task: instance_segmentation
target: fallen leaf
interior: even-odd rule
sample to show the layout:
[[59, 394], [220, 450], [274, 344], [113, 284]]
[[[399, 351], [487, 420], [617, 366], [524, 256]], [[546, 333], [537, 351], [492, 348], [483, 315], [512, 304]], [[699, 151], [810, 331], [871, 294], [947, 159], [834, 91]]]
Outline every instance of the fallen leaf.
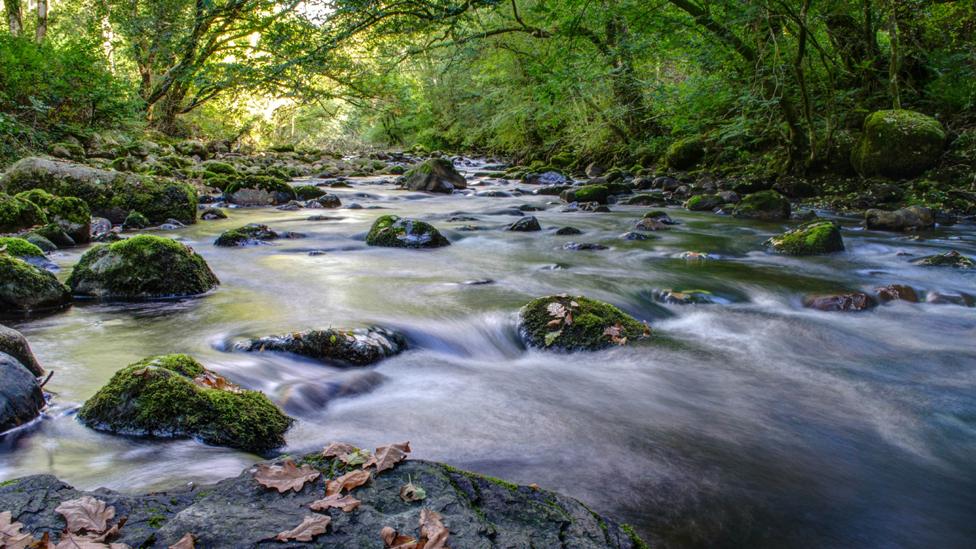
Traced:
[[416, 549], [419, 543], [417, 539], [410, 536], [400, 535], [394, 528], [387, 526], [382, 529], [380, 533], [385, 549]]
[[604, 335], [610, 337], [612, 343], [619, 345], [625, 345], [627, 342], [627, 337], [621, 335], [624, 333], [623, 326], [619, 323], [615, 324], [617, 325], [605, 328]]
[[320, 476], [320, 472], [306, 463], [298, 468], [294, 461], [289, 459], [280, 464], [258, 464], [254, 477], [257, 482], [267, 488], [274, 488], [283, 493], [289, 490], [300, 491], [306, 483], [314, 480]]
[[120, 543], [110, 543], [102, 541], [98, 541], [89, 536], [68, 533], [63, 535], [59, 543], [55, 546], [49, 543], [45, 549], [53, 548], [54, 549], [131, 549], [129, 545]]
[[541, 489], [539, 485], [536, 483], [532, 483], [527, 486], [530, 488], [537, 491]]
[[422, 488], [410, 482], [400, 488], [399, 495], [404, 501], [411, 502], [420, 501], [426, 498], [426, 491]]
[[231, 382], [225, 378], [215, 373], [206, 370], [204, 373], [198, 376], [193, 379], [194, 383], [202, 387], [235, 393], [241, 393], [242, 391], [241, 387]]
[[338, 494], [344, 490], [349, 491], [364, 484], [370, 479], [370, 475], [369, 471], [363, 470], [357, 470], [345, 474], [333, 480], [326, 481], [326, 496], [330, 496]]
[[549, 332], [545, 334], [544, 341], [546, 347], [547, 347], [552, 345], [558, 337], [562, 334], [562, 329], [557, 331]]
[[338, 508], [345, 512], [351, 512], [360, 506], [361, 501], [349, 495], [342, 496], [338, 494], [334, 494], [323, 499], [318, 500], [310, 504], [310, 509], [314, 511], [324, 511], [331, 508]]
[[25, 549], [32, 546], [35, 542], [35, 538], [31, 534], [20, 532], [24, 524], [12, 520], [12, 512], [6, 511], [0, 514], [0, 547], [16, 549]]
[[56, 512], [64, 516], [67, 525], [66, 531], [73, 534], [87, 531], [102, 534], [108, 529], [108, 523], [115, 515], [115, 508], [91, 496], [84, 496], [80, 498], [63, 502], [55, 508]]
[[652, 333], [650, 327], [646, 321], [644, 321], [643, 324], [643, 334], [645, 337], [649, 337]]
[[178, 540], [175, 544], [168, 547], [168, 549], [195, 549], [195, 537], [192, 533], [188, 533]]
[[427, 509], [422, 509], [420, 515], [420, 521], [421, 538], [427, 540], [422, 549], [449, 549], [447, 544], [449, 535], [448, 529], [443, 525], [441, 515], [434, 511]]
[[329, 443], [323, 450], [323, 457], [337, 457], [344, 454], [348, 454], [359, 450], [359, 448], [347, 443], [334, 441]]
[[375, 455], [363, 464], [364, 469], [372, 465], [376, 465], [376, 472], [379, 473], [387, 469], [391, 469], [398, 463], [406, 458], [407, 454], [411, 452], [409, 441], [403, 443], [390, 445], [376, 448]]
[[547, 311], [549, 315], [557, 319], [562, 319], [566, 315], [568, 311], [561, 303], [557, 302], [550, 302], [547, 306]]
[[325, 533], [332, 519], [327, 515], [314, 514], [305, 516], [301, 524], [291, 530], [280, 532], [275, 539], [282, 541], [302, 541], [306, 542], [311, 541], [316, 536]]

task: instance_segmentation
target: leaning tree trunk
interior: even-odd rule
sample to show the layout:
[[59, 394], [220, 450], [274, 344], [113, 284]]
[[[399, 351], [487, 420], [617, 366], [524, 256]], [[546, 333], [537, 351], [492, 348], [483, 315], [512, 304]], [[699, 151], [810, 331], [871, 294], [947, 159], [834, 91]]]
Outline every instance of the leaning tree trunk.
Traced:
[[4, 0], [5, 9], [10, 33], [14, 36], [18, 36], [21, 34], [23, 27], [21, 5], [20, 0]]

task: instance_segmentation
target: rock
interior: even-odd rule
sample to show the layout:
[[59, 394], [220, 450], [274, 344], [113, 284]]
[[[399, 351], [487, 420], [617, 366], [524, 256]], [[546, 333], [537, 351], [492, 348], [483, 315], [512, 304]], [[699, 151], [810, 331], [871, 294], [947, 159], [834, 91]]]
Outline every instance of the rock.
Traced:
[[685, 202], [684, 207], [691, 211], [712, 211], [727, 202], [723, 198], [716, 194], [711, 195], [697, 195], [692, 197]]
[[624, 233], [619, 236], [622, 240], [633, 241], [643, 241], [650, 240], [653, 238], [658, 238], [639, 232], [631, 231]]
[[643, 218], [635, 224], [635, 229], [639, 231], [650, 231], [669, 230], [670, 228], [667, 223], [655, 218]]
[[560, 198], [566, 202], [570, 203], [577, 202], [583, 203], [590, 202], [595, 202], [599, 204], [606, 204], [609, 196], [609, 188], [605, 185], [583, 185], [585, 186], [571, 188], [564, 191], [560, 194]]
[[666, 176], [660, 176], [653, 179], [652, 184], [652, 188], [661, 190], [665, 192], [672, 192], [679, 188], [682, 184], [680, 181], [674, 178]]
[[466, 179], [454, 168], [452, 161], [440, 158], [431, 158], [409, 170], [404, 176], [403, 186], [412, 191], [421, 191], [441, 193], [451, 193], [456, 189], [466, 189]]
[[73, 197], [61, 197], [55, 196], [41, 189], [35, 189], [18, 193], [17, 198], [29, 201], [36, 205], [44, 212], [48, 222], [57, 226], [69, 236], [75, 243], [86, 243], [90, 240], [91, 232], [91, 212], [88, 205], [81, 199]]
[[45, 375], [45, 371], [38, 362], [32, 351], [25, 337], [19, 332], [0, 323], [0, 352], [8, 354], [26, 368], [33, 376], [38, 377]]
[[596, 178], [601, 176], [607, 171], [604, 167], [595, 162], [591, 162], [585, 169], [585, 173], [588, 178]]
[[0, 232], [4, 233], [15, 232], [38, 225], [45, 225], [48, 220], [46, 215], [40, 207], [28, 200], [18, 197], [0, 193]]
[[702, 304], [710, 304], [715, 303], [714, 295], [710, 292], [705, 290], [683, 290], [679, 291], [670, 289], [660, 289], [653, 292], [654, 299], [662, 303], [679, 305]]
[[874, 307], [876, 304], [873, 298], [867, 294], [862, 292], [854, 292], [847, 294], [817, 295], [806, 297], [803, 303], [804, 307], [825, 311], [857, 312], [867, 310]]
[[967, 307], [972, 307], [976, 302], [973, 296], [959, 292], [937, 291], [932, 291], [927, 293], [925, 302], [931, 304], [945, 304], [962, 306]]
[[[408, 459], [350, 492], [361, 504], [359, 508], [346, 514], [335, 508], [324, 513], [333, 519], [328, 531], [304, 546], [338, 549], [383, 547], [380, 532], [384, 526], [395, 526], [404, 534], [419, 538], [418, 522], [421, 507], [440, 513], [450, 532], [447, 545], [456, 549], [491, 547], [602, 549], [637, 549], [648, 546], [629, 528], [595, 513], [576, 500], [536, 487], [520, 486], [434, 462]], [[80, 492], [50, 475], [37, 475], [5, 482], [0, 487], [0, 508], [10, 511], [13, 519], [24, 524], [24, 530], [39, 537], [43, 531], [50, 534], [52, 543], [59, 541], [66, 522], [54, 511], [61, 503], [88, 495], [116, 508], [118, 516], [129, 517], [117, 541], [133, 547], [169, 547], [191, 531], [196, 537], [196, 547], [227, 547], [300, 546], [272, 541], [279, 532], [294, 529], [309, 513], [309, 505], [323, 497], [326, 481], [357, 469], [334, 458], [322, 458], [321, 453], [293, 456], [297, 462], [310, 464], [323, 474], [299, 491], [283, 495], [260, 486], [254, 478], [255, 468], [249, 467], [240, 476], [190, 490], [184, 488], [145, 495], [126, 495], [103, 489], [92, 492]], [[428, 497], [422, 502], [407, 503], [399, 497], [401, 487], [411, 482], [424, 488]]]
[[12, 237], [0, 237], [0, 250], [8, 255], [27, 261], [31, 258], [44, 258], [44, 251], [24, 238]]
[[279, 234], [269, 228], [268, 226], [260, 224], [249, 224], [242, 227], [226, 231], [217, 238], [214, 244], [221, 247], [241, 247], [245, 246], [258, 245], [268, 241], [279, 239]]
[[299, 200], [310, 200], [318, 198], [326, 194], [326, 192], [314, 185], [303, 185], [294, 187], [294, 190]]
[[286, 211], [297, 211], [303, 208], [305, 206], [301, 203], [293, 200], [285, 204], [281, 205], [276, 208], [277, 210]]
[[190, 296], [205, 293], [216, 287], [219, 281], [202, 257], [187, 246], [174, 240], [150, 235], [140, 235], [113, 243], [96, 245], [84, 254], [67, 281], [74, 294], [78, 296], [113, 299], [143, 299]]
[[243, 206], [261, 206], [285, 204], [296, 199], [296, 194], [290, 185], [274, 177], [269, 176], [251, 175], [230, 183], [225, 189], [224, 194], [226, 202]]
[[641, 217], [644, 219], [648, 219], [653, 220], [666, 225], [677, 225], [678, 223], [671, 218], [665, 211], [659, 210], [653, 210], [646, 213]]
[[845, 249], [839, 225], [831, 221], [816, 221], [801, 226], [769, 239], [765, 243], [775, 251], [796, 256], [802, 256], [824, 254], [842, 251]]
[[[306, 204], [306, 207], [313, 208], [323, 208], [328, 209], [339, 208], [342, 204], [340, 199], [337, 195], [329, 193], [330, 194], [325, 194], [313, 200], [309, 200]], [[359, 209], [363, 208], [357, 204], [350, 204], [349, 209]]]
[[565, 250], [574, 251], [597, 251], [610, 249], [607, 246], [595, 243], [587, 243], [569, 242], [565, 244], [561, 247]]
[[366, 243], [371, 246], [411, 248], [431, 248], [447, 246], [451, 243], [434, 227], [428, 223], [417, 220], [403, 218], [393, 215], [384, 215], [377, 219], [372, 226], [366, 238]]
[[791, 211], [790, 203], [787, 199], [775, 191], [763, 191], [747, 195], [737, 204], [733, 211], [734, 217], [772, 221], [789, 219]]
[[106, 218], [96, 217], [91, 219], [91, 233], [93, 237], [98, 237], [112, 232], [113, 226], [112, 222]]
[[144, 229], [150, 226], [150, 221], [145, 216], [138, 212], [132, 211], [126, 218], [122, 225], [124, 230], [140, 229]]
[[577, 235], [582, 234], [582, 231], [574, 227], [566, 226], [567, 227], [562, 227], [555, 231], [556, 235], [564, 236], [569, 235]]
[[520, 219], [507, 227], [506, 230], [520, 232], [527, 232], [540, 231], [541, 227], [536, 217], [534, 216], [529, 216]]
[[87, 203], [93, 215], [105, 217], [120, 224], [131, 211], [140, 211], [154, 223], [170, 218], [175, 218], [187, 223], [195, 222], [197, 200], [195, 190], [189, 185], [159, 177], [98, 169], [66, 161], [29, 157], [16, 162], [0, 178], [0, 184], [7, 192], [18, 193], [35, 189], [42, 189], [55, 196], [79, 198]]
[[941, 123], [937, 120], [921, 113], [907, 110], [887, 110], [874, 112], [865, 119], [862, 136], [851, 152], [851, 164], [860, 175], [865, 177], [878, 175], [895, 179], [909, 178], [917, 176], [934, 166], [943, 152], [946, 136]]
[[31, 232], [23, 238], [40, 249], [45, 253], [56, 251], [59, 248], [52, 241], [39, 234]]
[[244, 390], [205, 368], [187, 355], [174, 354], [147, 358], [116, 372], [109, 382], [84, 403], [77, 416], [86, 425], [94, 429], [118, 434], [170, 438], [196, 438], [206, 443], [260, 453], [267, 452], [285, 444], [284, 434], [293, 422], [261, 392]]
[[5, 253], [0, 253], [0, 315], [18, 315], [60, 308], [70, 303], [70, 293], [65, 285], [59, 282], [53, 274]]
[[976, 268], [976, 262], [954, 250], [952, 250], [942, 254], [938, 254], [917, 259], [913, 261], [914, 264], [924, 266], [950, 267], [961, 269], [969, 269]]
[[914, 303], [920, 301], [916, 292], [911, 286], [896, 284], [891, 284], [887, 286], [876, 288], [874, 290], [881, 302], [888, 302], [898, 300]]
[[4, 432], [24, 424], [36, 418], [45, 404], [43, 393], [35, 375], [16, 359], [5, 352], [0, 352], [0, 433]]
[[175, 149], [181, 154], [185, 156], [195, 156], [202, 160], [206, 160], [209, 154], [209, 149], [204, 142], [197, 140], [185, 140], [174, 145]]
[[217, 207], [208, 208], [201, 212], [200, 218], [204, 220], [210, 220], [225, 219], [228, 217], [225, 211]]
[[644, 338], [646, 326], [614, 306], [606, 303], [580, 296], [557, 295], [534, 299], [519, 311], [518, 332], [527, 346], [559, 351], [598, 350], [617, 344], [623, 344]]
[[865, 212], [865, 225], [868, 229], [898, 231], [926, 229], [932, 227], [935, 223], [932, 211], [924, 207], [915, 205], [893, 211], [888, 211], [877, 209], [870, 209]]
[[567, 177], [558, 171], [551, 170], [540, 173], [531, 173], [523, 177], [523, 181], [527, 184], [546, 185], [566, 185], [572, 182]]
[[699, 137], [688, 137], [677, 141], [671, 144], [665, 153], [664, 158], [666, 165], [670, 168], [677, 170], [685, 170], [693, 168], [699, 164], [703, 158], [705, 153], [705, 142]]
[[647, 193], [645, 194], [640, 194], [630, 197], [623, 201], [622, 205], [634, 205], [639, 206], [658, 205], [662, 205], [666, 203], [666, 200], [662, 194]]
[[305, 331], [248, 340], [235, 344], [234, 349], [239, 351], [252, 352], [270, 351], [291, 353], [310, 358], [333, 365], [362, 366], [373, 364], [383, 359], [396, 355], [406, 349], [406, 341], [401, 333], [377, 327], [371, 327], [366, 329], [354, 330], [342, 330], [334, 329]]

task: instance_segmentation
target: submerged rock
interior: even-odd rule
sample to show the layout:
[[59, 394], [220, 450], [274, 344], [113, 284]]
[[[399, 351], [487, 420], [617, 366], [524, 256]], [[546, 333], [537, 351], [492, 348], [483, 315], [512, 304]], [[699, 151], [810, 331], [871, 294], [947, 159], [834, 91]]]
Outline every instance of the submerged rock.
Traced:
[[228, 217], [225, 211], [219, 208], [214, 207], [210, 207], [201, 212], [200, 218], [204, 220], [210, 220], [225, 219]]
[[564, 236], [571, 235], [577, 235], [582, 234], [581, 230], [577, 228], [569, 226], [558, 228], [555, 232], [556, 235]]
[[867, 310], [874, 307], [876, 304], [875, 300], [867, 294], [862, 292], [854, 292], [847, 294], [815, 295], [806, 297], [803, 303], [804, 307], [825, 311], [855, 312]]
[[275, 240], [279, 238], [279, 234], [269, 228], [268, 226], [260, 224], [249, 224], [242, 227], [226, 231], [217, 238], [214, 244], [220, 247], [240, 247], [261, 244], [265, 242]]
[[216, 287], [220, 282], [202, 257], [187, 246], [174, 240], [150, 235], [139, 235], [132, 238], [109, 244], [96, 245], [83, 255], [68, 279], [68, 284], [75, 295], [111, 299], [141, 299], [190, 296], [205, 293]]
[[976, 268], [976, 262], [972, 259], [965, 256], [954, 250], [952, 250], [942, 254], [938, 254], [921, 258], [913, 261], [914, 264], [922, 266], [952, 267], [962, 269], [969, 269]]
[[0, 324], [0, 352], [8, 354], [21, 364], [36, 377], [44, 376], [45, 372], [39, 363], [31, 350], [28, 342], [24, 336], [18, 331]]
[[567, 185], [570, 181], [566, 176], [559, 172], [554, 170], [551, 170], [540, 173], [531, 173], [524, 176], [523, 181], [527, 184], [534, 184], [546, 186], [555, 185]]
[[372, 226], [366, 238], [366, 243], [371, 246], [410, 248], [433, 248], [446, 246], [451, 243], [434, 226], [422, 221], [403, 218], [393, 215], [384, 215], [377, 219]]
[[700, 304], [711, 304], [716, 302], [714, 296], [711, 292], [704, 290], [683, 290], [662, 289], [653, 291], [653, 298], [662, 303], [679, 305]]
[[505, 230], [519, 232], [529, 232], [540, 231], [541, 227], [536, 217], [534, 216], [529, 216], [518, 220], [507, 227]]
[[790, 218], [791, 209], [789, 201], [776, 191], [769, 190], [755, 193], [745, 196], [735, 207], [732, 213], [734, 217], [768, 221], [785, 220]]
[[919, 300], [917, 292], [910, 286], [898, 284], [891, 284], [887, 286], [875, 288], [875, 292], [881, 302], [888, 302], [898, 300], [914, 303], [917, 303]]
[[534, 299], [519, 311], [518, 328], [520, 336], [528, 346], [559, 351], [598, 350], [617, 344], [622, 345], [644, 337], [650, 331], [645, 325], [612, 305], [581, 296], [556, 295]]
[[913, 177], [919, 175], [936, 163], [942, 153], [946, 137], [942, 124], [938, 120], [923, 114], [908, 110], [885, 110], [872, 113], [865, 120], [860, 140], [854, 147], [851, 154], [851, 163], [861, 176], [874, 176], [879, 175], [896, 179]]
[[580, 203], [595, 202], [602, 205], [607, 203], [610, 194], [609, 189], [606, 185], [596, 184], [592, 184], [579, 187], [573, 187], [564, 191], [560, 194], [560, 198], [568, 203], [578, 202]]
[[0, 253], [0, 314], [21, 314], [61, 308], [70, 302], [70, 291], [53, 274], [28, 263], [23, 260], [4, 253]]
[[353, 330], [343, 330], [333, 329], [298, 332], [277, 336], [271, 336], [244, 341], [234, 345], [235, 350], [247, 352], [285, 352], [292, 353], [332, 364], [359, 366], [369, 365], [400, 353], [406, 349], [406, 341], [401, 333], [376, 327]]
[[818, 221], [801, 226], [769, 239], [765, 243], [776, 251], [790, 255], [799, 256], [826, 254], [845, 250], [839, 225], [830, 221]]
[[77, 417], [85, 424], [94, 429], [118, 434], [172, 438], [197, 438], [206, 443], [260, 453], [270, 451], [285, 444], [284, 434], [293, 421], [259, 391], [244, 390], [205, 368], [188, 355], [174, 354], [147, 358], [118, 371], [109, 382], [82, 406]]
[[454, 167], [453, 163], [449, 160], [441, 158], [431, 158], [418, 165], [406, 172], [403, 182], [403, 186], [412, 191], [422, 191], [440, 193], [451, 193], [456, 189], [463, 189], [467, 187], [466, 180]]
[[865, 225], [868, 229], [898, 231], [926, 229], [935, 225], [934, 216], [930, 209], [916, 205], [892, 211], [888, 211], [877, 209], [870, 209], [865, 212]]
[[37, 417], [45, 404], [43, 393], [36, 377], [31, 371], [12, 356], [4, 352], [0, 352], [0, 434], [28, 422]]
[[261, 206], [285, 204], [296, 199], [296, 194], [293, 188], [282, 180], [270, 176], [252, 175], [240, 179], [228, 185], [224, 191], [224, 196], [227, 202], [243, 206]]

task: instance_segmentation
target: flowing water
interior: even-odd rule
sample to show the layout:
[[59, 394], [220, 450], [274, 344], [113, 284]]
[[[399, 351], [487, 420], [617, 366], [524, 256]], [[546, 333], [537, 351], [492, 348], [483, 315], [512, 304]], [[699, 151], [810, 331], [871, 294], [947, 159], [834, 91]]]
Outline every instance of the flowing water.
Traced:
[[[802, 308], [803, 294], [904, 283], [925, 291], [975, 291], [973, 273], [911, 266], [911, 257], [953, 249], [976, 255], [976, 232], [972, 226], [953, 226], [919, 238], [858, 230], [855, 220], [842, 220], [847, 252], [816, 258], [786, 258], [762, 252], [761, 242], [787, 227], [668, 209], [681, 224], [644, 242], [619, 239], [648, 208], [615, 206], [612, 213], [566, 213], [548, 197], [429, 196], [397, 190], [391, 185], [367, 179], [334, 193], [363, 209], [279, 211], [274, 209], [230, 210], [229, 220], [207, 221], [165, 234], [186, 242], [204, 256], [223, 283], [218, 290], [201, 298], [157, 303], [79, 303], [66, 312], [12, 324], [28, 337], [41, 363], [56, 373], [47, 387], [54, 395], [46, 417], [0, 442], [0, 480], [36, 473], [52, 473], [81, 489], [103, 486], [132, 493], [230, 477], [260, 457], [190, 441], [150, 441], [97, 433], [82, 426], [73, 414], [117, 369], [149, 355], [184, 351], [241, 386], [264, 391], [299, 420], [288, 435], [287, 453], [313, 451], [334, 439], [368, 447], [410, 439], [415, 456], [566, 493], [670, 546], [965, 547], [976, 537], [976, 309], [951, 305], [894, 303], [863, 313], [825, 313]], [[680, 343], [663, 347], [629, 346], [593, 353], [559, 354], [524, 349], [514, 327], [518, 308], [534, 297], [567, 291], [614, 303]], [[326, 327], [361, 327], [372, 323], [405, 331], [412, 350], [367, 369], [342, 370], [291, 356], [222, 352], [233, 339]], [[440, 226], [454, 245], [425, 251], [370, 248], [362, 240], [373, 219], [384, 213], [421, 218]], [[307, 234], [307, 238], [242, 249], [215, 248], [211, 243], [220, 232], [252, 221]], [[660, 305], [651, 296], [655, 288], [709, 289], [720, 303], [708, 305]], [[515, 219], [506, 209], [534, 204], [544, 232], [516, 233], [498, 230]], [[569, 241], [607, 244], [607, 251], [568, 251], [561, 246]], [[64, 276], [83, 249], [56, 254]], [[489, 182], [474, 190], [515, 190], [515, 183]], [[552, 229], [570, 224], [583, 235], [557, 237]], [[681, 259], [684, 251], [708, 252], [707, 261]], [[447, 221], [461, 212], [477, 221]], [[481, 231], [458, 230], [464, 225], [481, 225]]]

